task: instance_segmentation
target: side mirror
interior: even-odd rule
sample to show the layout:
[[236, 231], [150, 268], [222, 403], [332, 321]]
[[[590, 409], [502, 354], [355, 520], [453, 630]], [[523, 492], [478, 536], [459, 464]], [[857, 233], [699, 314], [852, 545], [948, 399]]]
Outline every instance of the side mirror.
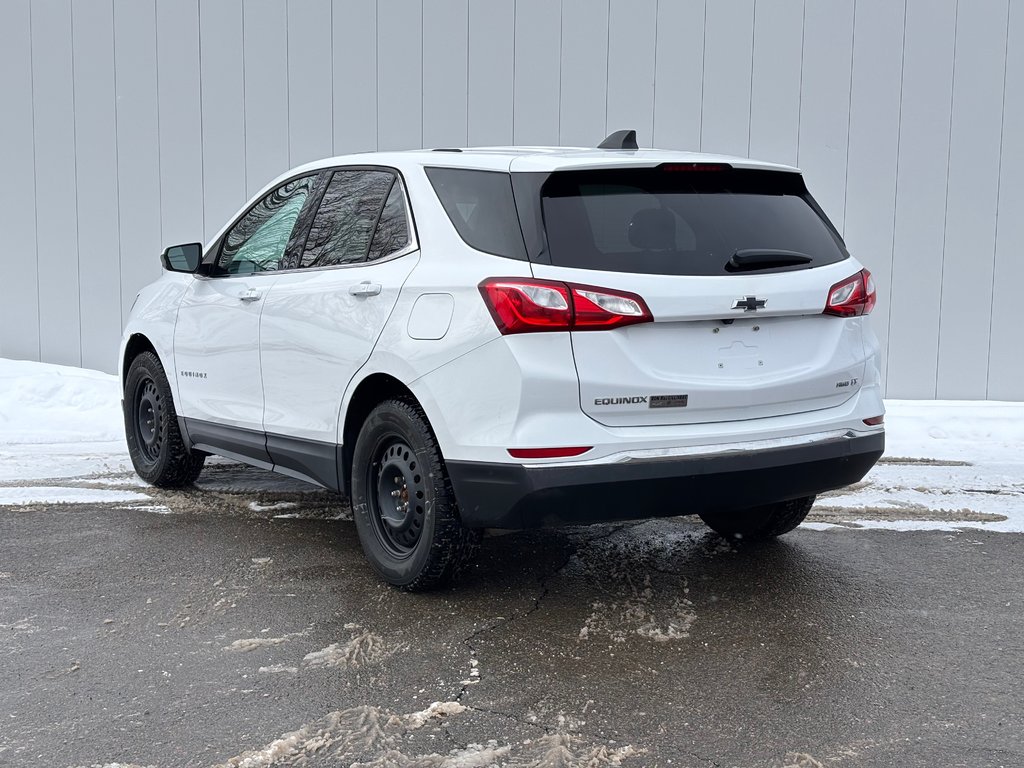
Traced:
[[202, 246], [199, 242], [190, 244], [171, 246], [164, 251], [161, 257], [161, 261], [164, 268], [169, 271], [188, 273], [196, 273], [201, 265], [203, 252]]

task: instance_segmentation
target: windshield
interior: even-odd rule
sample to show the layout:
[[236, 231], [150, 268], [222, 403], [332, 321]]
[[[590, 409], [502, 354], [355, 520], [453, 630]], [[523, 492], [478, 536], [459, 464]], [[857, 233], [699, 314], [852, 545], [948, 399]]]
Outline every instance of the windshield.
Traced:
[[775, 271], [810, 268], [840, 261], [848, 256], [839, 238], [807, 192], [800, 175], [788, 172], [741, 170], [720, 166], [713, 170], [674, 170], [672, 166], [640, 169], [606, 169], [552, 173], [540, 188], [541, 210], [550, 262], [556, 266], [612, 271], [670, 275], [720, 275], [752, 269]]

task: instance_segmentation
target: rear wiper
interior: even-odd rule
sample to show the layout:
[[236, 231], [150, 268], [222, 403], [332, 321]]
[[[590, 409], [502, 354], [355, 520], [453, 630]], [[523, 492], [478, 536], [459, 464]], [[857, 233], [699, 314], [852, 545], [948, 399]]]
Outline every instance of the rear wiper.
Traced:
[[734, 252], [726, 267], [731, 271], [765, 269], [774, 267], [799, 265], [811, 263], [814, 258], [806, 254], [794, 251], [771, 249], [742, 249]]

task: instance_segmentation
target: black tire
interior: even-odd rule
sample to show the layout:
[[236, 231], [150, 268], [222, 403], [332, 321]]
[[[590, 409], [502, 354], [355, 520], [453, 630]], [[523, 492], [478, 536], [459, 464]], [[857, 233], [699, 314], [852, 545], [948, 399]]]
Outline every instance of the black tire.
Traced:
[[407, 591], [426, 591], [450, 583], [470, 561], [480, 540], [479, 532], [463, 528], [454, 494], [437, 441], [422, 410], [413, 402], [394, 399], [382, 402], [367, 416], [356, 441], [353, 455], [351, 496], [354, 520], [364, 553], [375, 571], [386, 581]]
[[804, 520], [812, 507], [816, 496], [809, 496], [746, 509], [725, 512], [705, 513], [699, 514], [703, 522], [723, 537], [748, 542], [759, 542], [780, 536], [793, 530]]
[[123, 404], [126, 438], [130, 455], [137, 474], [145, 481], [161, 488], [181, 488], [192, 484], [199, 476], [205, 460], [205, 454], [192, 451], [186, 446], [180, 431], [169, 384], [162, 365], [156, 355], [149, 351], [138, 354], [132, 361], [126, 375]]

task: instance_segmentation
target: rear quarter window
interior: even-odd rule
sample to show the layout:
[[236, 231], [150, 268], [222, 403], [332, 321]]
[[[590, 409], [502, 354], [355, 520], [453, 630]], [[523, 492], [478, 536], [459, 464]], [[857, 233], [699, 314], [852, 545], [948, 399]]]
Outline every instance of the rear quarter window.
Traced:
[[474, 249], [496, 255], [526, 261], [526, 252], [514, 198], [510, 174], [506, 172], [434, 167], [425, 169], [427, 176], [451, 222], [464, 242]]

